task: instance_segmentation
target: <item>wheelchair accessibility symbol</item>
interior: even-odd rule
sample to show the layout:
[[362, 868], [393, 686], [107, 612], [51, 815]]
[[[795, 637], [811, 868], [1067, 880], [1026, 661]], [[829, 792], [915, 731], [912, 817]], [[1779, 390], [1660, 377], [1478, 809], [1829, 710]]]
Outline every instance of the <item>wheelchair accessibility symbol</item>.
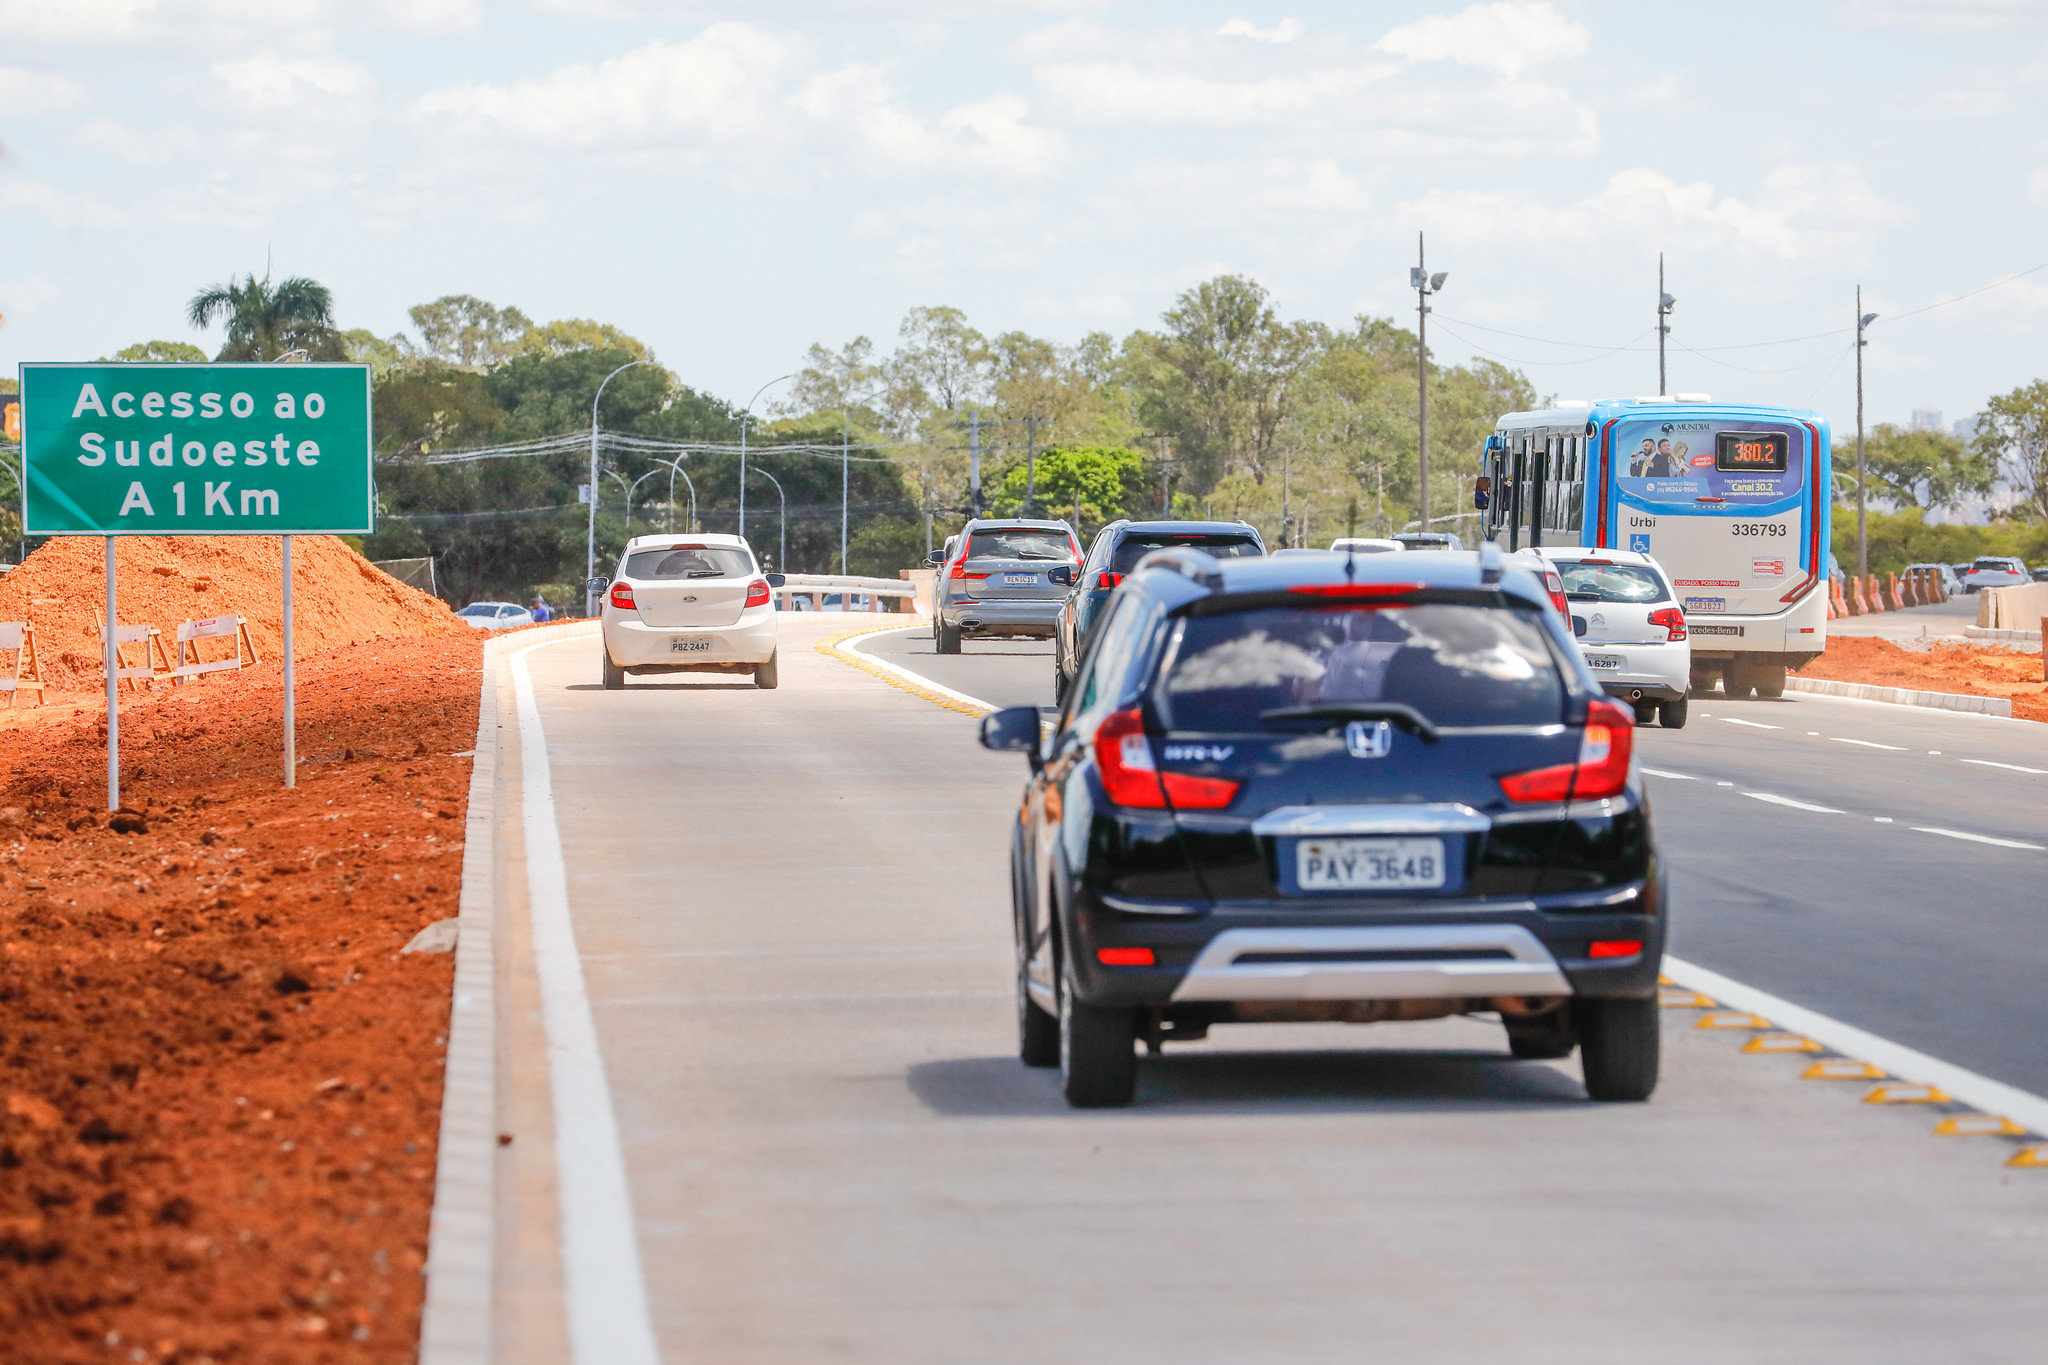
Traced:
[[1629, 538], [1629, 550], [1634, 553], [1648, 553], [1650, 549], [1650, 536], [1646, 534], [1631, 534]]

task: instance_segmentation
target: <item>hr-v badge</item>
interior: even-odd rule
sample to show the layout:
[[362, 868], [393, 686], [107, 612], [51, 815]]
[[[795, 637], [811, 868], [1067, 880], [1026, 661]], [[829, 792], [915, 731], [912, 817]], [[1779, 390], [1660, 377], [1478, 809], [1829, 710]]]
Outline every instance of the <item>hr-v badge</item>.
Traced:
[[1347, 750], [1355, 758], [1377, 758], [1386, 756], [1391, 749], [1393, 727], [1388, 720], [1352, 721], [1347, 725], [1345, 733]]

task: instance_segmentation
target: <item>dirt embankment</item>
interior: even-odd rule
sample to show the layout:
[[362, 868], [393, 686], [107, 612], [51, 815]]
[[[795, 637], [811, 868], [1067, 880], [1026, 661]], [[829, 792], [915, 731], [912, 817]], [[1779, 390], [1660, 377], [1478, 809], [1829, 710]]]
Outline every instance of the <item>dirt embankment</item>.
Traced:
[[2042, 656], [1939, 641], [1926, 650], [1908, 650], [1880, 638], [1831, 637], [1822, 656], [1799, 672], [1798, 676], [1958, 694], [2011, 698], [2014, 717], [2048, 722], [2048, 683], [2044, 683]]
[[[434, 1164], [452, 958], [398, 953], [419, 928], [456, 913], [483, 637], [457, 625], [453, 633], [356, 645], [299, 662], [300, 787], [281, 787], [281, 674], [275, 662], [123, 703], [124, 803], [135, 815], [110, 822], [104, 809], [104, 715], [65, 706], [0, 733], [0, 1359], [30, 1362], [400, 1362], [414, 1359]], [[261, 607], [213, 598], [200, 610]]]
[[[116, 551], [118, 612], [123, 624], [152, 624], [162, 633], [167, 652], [176, 659], [176, 628], [180, 622], [233, 613], [245, 617], [260, 658], [275, 659], [280, 654], [282, 613], [281, 546], [275, 537], [141, 537], [120, 539]], [[294, 622], [296, 651], [303, 657], [375, 639], [446, 634], [468, 630], [440, 600], [396, 581], [332, 536], [294, 537]], [[0, 580], [0, 621], [28, 620], [36, 629], [47, 683], [65, 691], [103, 687], [98, 622], [104, 607], [104, 541], [90, 536], [52, 538]], [[208, 658], [224, 657], [224, 644], [208, 641]], [[141, 663], [137, 647], [129, 646], [130, 664]]]

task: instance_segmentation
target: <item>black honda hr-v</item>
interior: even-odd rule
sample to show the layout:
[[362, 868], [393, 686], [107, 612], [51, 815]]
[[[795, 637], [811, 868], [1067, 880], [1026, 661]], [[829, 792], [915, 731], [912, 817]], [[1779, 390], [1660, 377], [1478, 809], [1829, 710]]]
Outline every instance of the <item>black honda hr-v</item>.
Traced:
[[1487, 546], [1479, 552], [1218, 559], [1190, 549], [1154, 552], [1120, 585], [1048, 735], [1036, 707], [997, 711], [981, 723], [986, 747], [1025, 751], [1032, 765], [1012, 848], [1019, 1046], [1026, 1065], [1061, 1066], [1066, 1097], [1075, 1106], [1127, 1105], [1135, 1094], [1136, 1045], [1199, 1040], [1214, 1023], [1413, 1020], [1460, 1014], [1498, 1016], [1516, 1058], [1560, 1058], [1579, 1048], [1587, 1093], [1596, 1100], [1643, 1100], [1655, 1089], [1659, 1060], [1656, 985], [1666, 926], [1648, 804], [1632, 755], [1632, 714], [1588, 674], [1542, 581]]

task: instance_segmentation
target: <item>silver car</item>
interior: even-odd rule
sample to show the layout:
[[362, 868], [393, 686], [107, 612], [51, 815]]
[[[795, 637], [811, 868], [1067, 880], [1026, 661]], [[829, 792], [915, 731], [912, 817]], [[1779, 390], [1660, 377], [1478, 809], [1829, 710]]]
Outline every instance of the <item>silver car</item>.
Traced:
[[1068, 586], [1051, 580], [1047, 571], [1057, 566], [1078, 566], [1081, 556], [1077, 539], [1065, 521], [1007, 519], [970, 521], [958, 536], [949, 540], [946, 558], [935, 566], [933, 632], [939, 654], [959, 654], [962, 639], [992, 637], [1052, 638]]

